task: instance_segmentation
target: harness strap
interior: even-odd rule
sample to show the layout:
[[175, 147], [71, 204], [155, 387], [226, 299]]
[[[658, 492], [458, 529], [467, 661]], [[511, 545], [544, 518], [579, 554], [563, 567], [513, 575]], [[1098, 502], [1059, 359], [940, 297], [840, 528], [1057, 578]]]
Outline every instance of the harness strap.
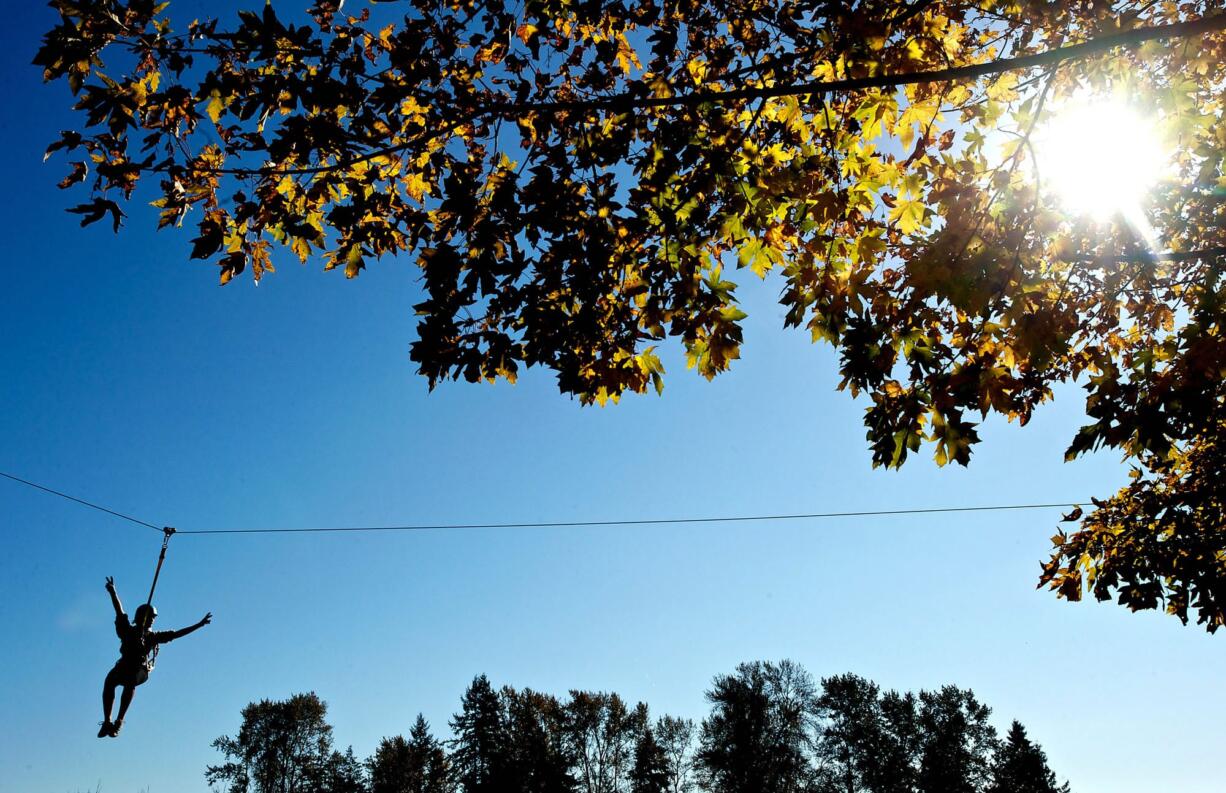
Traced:
[[[158, 560], [146, 605], [151, 605], [153, 597], [160, 574], [160, 571], [164, 562], [170, 538], [177, 530], [172, 527], [165, 527], [162, 529], [164, 536]], [[151, 656], [146, 660], [146, 671], [151, 672], [156, 663], [159, 648], [156, 644], [153, 648]]]
[[164, 536], [154, 576], [146, 605], [151, 605], [154, 593], [166, 554], [168, 545], [170, 538], [177, 530], [171, 527], [165, 527], [162, 529]]

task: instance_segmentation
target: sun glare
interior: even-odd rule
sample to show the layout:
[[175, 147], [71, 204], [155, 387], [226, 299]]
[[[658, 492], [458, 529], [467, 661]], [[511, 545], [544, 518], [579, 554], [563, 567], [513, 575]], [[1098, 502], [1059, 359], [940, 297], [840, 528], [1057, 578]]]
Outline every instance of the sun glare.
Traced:
[[1074, 99], [1057, 110], [1036, 136], [1036, 155], [1044, 188], [1052, 192], [1066, 211], [1104, 221], [1120, 215], [1131, 224], [1142, 217], [1147, 195], [1162, 178], [1170, 166], [1170, 152], [1164, 145], [1154, 122], [1123, 102], [1093, 98]]

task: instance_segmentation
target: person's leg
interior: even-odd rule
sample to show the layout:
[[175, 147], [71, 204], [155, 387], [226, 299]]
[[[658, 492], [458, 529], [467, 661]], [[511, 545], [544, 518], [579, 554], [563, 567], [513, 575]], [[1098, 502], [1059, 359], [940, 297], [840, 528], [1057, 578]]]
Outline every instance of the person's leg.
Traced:
[[103, 737], [109, 734], [111, 725], [111, 714], [114, 701], [115, 688], [119, 684], [117, 666], [109, 671], [104, 681], [103, 696], [104, 721], [99, 732], [99, 737]]
[[103, 700], [104, 718], [106, 722], [111, 722], [110, 718], [113, 707], [116, 684], [112, 680], [109, 675], [104, 683]]
[[116, 720], [111, 724], [109, 733], [110, 737], [117, 737], [121, 729], [127, 711], [133, 698], [136, 687], [142, 684], [148, 680], [148, 670], [143, 667], [139, 667], [134, 670], [124, 672], [119, 681], [122, 687], [119, 710]]
[[118, 714], [114, 724], [118, 727], [122, 723], [133, 698], [135, 690], [135, 685], [129, 684], [125, 684], [122, 689]]

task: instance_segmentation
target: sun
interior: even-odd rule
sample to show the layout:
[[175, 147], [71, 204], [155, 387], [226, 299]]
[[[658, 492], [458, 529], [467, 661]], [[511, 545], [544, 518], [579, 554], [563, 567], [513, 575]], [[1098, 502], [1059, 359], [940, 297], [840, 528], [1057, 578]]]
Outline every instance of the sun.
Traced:
[[1130, 223], [1143, 215], [1149, 193], [1166, 175], [1171, 166], [1171, 151], [1163, 142], [1155, 118], [1120, 100], [1082, 96], [1070, 98], [1038, 131], [1035, 140], [1035, 155], [1044, 190], [1053, 193], [1062, 208], [1070, 213], [1103, 222], [1118, 217]]

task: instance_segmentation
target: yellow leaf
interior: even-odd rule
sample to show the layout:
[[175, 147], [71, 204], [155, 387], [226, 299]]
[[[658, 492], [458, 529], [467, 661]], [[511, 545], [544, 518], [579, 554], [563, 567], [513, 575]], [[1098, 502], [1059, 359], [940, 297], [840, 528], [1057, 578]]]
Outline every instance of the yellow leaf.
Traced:
[[703, 81], [707, 72], [707, 63], [696, 59], [692, 59], [687, 62], [686, 66], [687, 70], [695, 84], [701, 84]]
[[420, 202], [428, 191], [428, 184], [419, 172], [412, 172], [407, 175], [403, 181], [406, 190], [411, 197], [416, 201]]
[[349, 249], [346, 258], [345, 275], [347, 279], [355, 278], [363, 267], [363, 263], [362, 250], [360, 245], [352, 245]]
[[225, 108], [225, 104], [220, 95], [219, 91], [213, 90], [210, 95], [210, 99], [206, 107], [206, 111], [211, 120], [216, 124]]
[[905, 199], [899, 201], [889, 215], [889, 219], [897, 224], [899, 228], [904, 234], [911, 235], [924, 224], [925, 208], [923, 201]]
[[642, 69], [642, 64], [633, 48], [631, 47], [623, 34], [618, 34], [618, 45], [617, 60], [624, 74], [629, 75], [634, 67]]
[[294, 237], [291, 241], [291, 249], [303, 264], [306, 262], [310, 252], [310, 244], [308, 240], [298, 237]]
[[401, 102], [401, 113], [412, 121], [416, 121], [422, 119], [425, 115], [428, 107], [421, 105], [415, 97], [409, 97]]
[[859, 237], [856, 244], [856, 255], [859, 261], [867, 263], [875, 262], [878, 254], [885, 251], [887, 247], [887, 243], [876, 233], [870, 231]]

